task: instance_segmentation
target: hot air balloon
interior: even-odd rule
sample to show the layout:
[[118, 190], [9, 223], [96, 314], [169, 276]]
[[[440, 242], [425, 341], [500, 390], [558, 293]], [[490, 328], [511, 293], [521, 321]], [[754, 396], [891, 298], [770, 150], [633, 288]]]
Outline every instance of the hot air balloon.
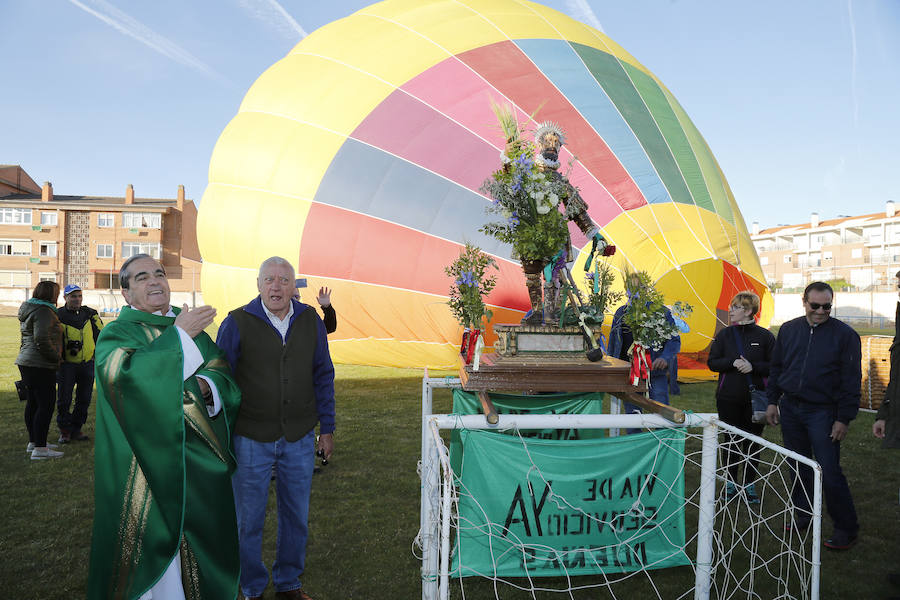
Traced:
[[[770, 320], [773, 304], [744, 222], [727, 183], [708, 146], [675, 98], [649, 70], [603, 33], [547, 7], [523, 0], [386, 0], [327, 25], [309, 35], [255, 81], [214, 149], [198, 219], [198, 237], [204, 261], [202, 283], [205, 300], [223, 311], [243, 304], [255, 294], [256, 269], [262, 260], [275, 254], [290, 259], [311, 290], [329, 284], [339, 316], [338, 331], [330, 336], [331, 354], [336, 362], [409, 367], [456, 365], [461, 330], [445, 304], [451, 282], [443, 270], [469, 241], [496, 258], [499, 265], [498, 284], [487, 299], [497, 323], [518, 322], [529, 306], [523, 274], [509, 247], [477, 231], [489, 219], [479, 185], [499, 164], [504, 141], [491, 108], [491, 101], [511, 106], [526, 128], [546, 119], [562, 125], [569, 139], [560, 157], [606, 239], [617, 246], [614, 267], [647, 270], [670, 305], [679, 299], [695, 307], [681, 345], [684, 352], [703, 351], [727, 318], [728, 302], [737, 290], [754, 289], [762, 298], [762, 324]], [[570, 226], [573, 244], [584, 254], [590, 247], [578, 228]]]

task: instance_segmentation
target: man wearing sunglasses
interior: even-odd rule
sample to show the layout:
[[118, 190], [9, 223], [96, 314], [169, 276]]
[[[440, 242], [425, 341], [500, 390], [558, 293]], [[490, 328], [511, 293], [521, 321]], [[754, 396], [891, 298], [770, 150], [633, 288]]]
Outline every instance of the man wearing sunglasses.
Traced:
[[[804, 316], [784, 323], [779, 330], [772, 356], [767, 392], [769, 400], [766, 419], [770, 425], [777, 425], [780, 417], [784, 446], [804, 456], [813, 458], [821, 465], [825, 503], [834, 525], [833, 535], [825, 541], [825, 547], [834, 550], [847, 550], [856, 543], [859, 526], [856, 511], [847, 481], [840, 466], [840, 443], [846, 436], [849, 424], [858, 413], [861, 383], [861, 345], [859, 335], [848, 325], [830, 316], [833, 298], [832, 288], [825, 282], [815, 282], [807, 286], [803, 295]], [[811, 468], [794, 463], [792, 471], [795, 512], [790, 528], [806, 529], [811, 521], [810, 502], [813, 496], [813, 478]]]

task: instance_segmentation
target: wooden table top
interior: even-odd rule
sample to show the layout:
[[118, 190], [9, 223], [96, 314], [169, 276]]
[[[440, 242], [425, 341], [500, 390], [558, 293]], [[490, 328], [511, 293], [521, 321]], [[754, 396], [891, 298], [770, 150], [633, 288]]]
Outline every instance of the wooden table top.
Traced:
[[630, 366], [627, 362], [608, 356], [597, 362], [590, 362], [582, 355], [561, 358], [531, 355], [504, 357], [494, 354], [481, 355], [479, 371], [474, 371], [471, 365], [461, 365], [459, 371], [463, 388], [469, 391], [499, 391], [504, 390], [534, 392], [646, 392], [646, 384], [642, 382], [639, 386], [632, 386], [629, 380]]

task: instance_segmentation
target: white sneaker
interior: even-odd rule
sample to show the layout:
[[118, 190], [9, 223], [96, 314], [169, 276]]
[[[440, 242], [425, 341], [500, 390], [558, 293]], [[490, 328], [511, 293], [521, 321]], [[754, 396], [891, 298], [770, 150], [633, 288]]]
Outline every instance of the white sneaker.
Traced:
[[[31, 453], [34, 449], [35, 447], [33, 442], [29, 442], [26, 447], [26, 453]], [[47, 447], [51, 449], [54, 449], [58, 447], [58, 445], [50, 443], [49, 444], [48, 442]]]
[[48, 447], [41, 448], [35, 447], [31, 454], [31, 460], [38, 460], [52, 458], [58, 458], [63, 457], [64, 453], [52, 449]]

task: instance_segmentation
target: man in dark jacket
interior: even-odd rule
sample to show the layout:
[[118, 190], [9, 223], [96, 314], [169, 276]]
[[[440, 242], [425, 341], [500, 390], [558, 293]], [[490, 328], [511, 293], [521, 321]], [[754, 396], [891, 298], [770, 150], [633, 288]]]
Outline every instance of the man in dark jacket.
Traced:
[[[57, 374], [57, 422], [60, 432], [59, 443], [67, 443], [71, 440], [82, 441], [88, 440], [88, 436], [82, 432], [82, 427], [86, 422], [94, 384], [94, 353], [96, 342], [103, 324], [96, 310], [82, 304], [82, 290], [78, 285], [70, 284], [64, 287], [65, 305], [56, 310], [63, 329], [63, 359]], [[75, 395], [74, 407], [72, 407], [73, 391]]]
[[[233, 485], [239, 530], [242, 592], [248, 599], [261, 598], [268, 583], [269, 573], [262, 559], [262, 539], [272, 468], [277, 471], [278, 540], [272, 574], [278, 599], [305, 600], [310, 598], [301, 588], [300, 580], [305, 564], [309, 502], [316, 446], [327, 461], [333, 450], [334, 413], [334, 370], [328, 349], [325, 326], [313, 308], [293, 299], [295, 271], [284, 258], [272, 257], [261, 264], [257, 282], [260, 295], [248, 304], [229, 313], [219, 330], [217, 344], [224, 351], [243, 396], [234, 431], [234, 448], [237, 464]], [[320, 429], [318, 443], [314, 434], [317, 423]]]
[[[834, 524], [834, 534], [824, 542], [827, 549], [846, 550], [855, 545], [859, 527], [856, 511], [847, 481], [840, 466], [840, 443], [845, 437], [850, 423], [858, 413], [861, 382], [861, 347], [859, 335], [845, 323], [830, 317], [833, 295], [832, 287], [822, 282], [813, 282], [805, 290], [802, 298], [806, 315], [784, 323], [780, 328], [773, 353], [767, 392], [769, 400], [766, 419], [770, 425], [777, 425], [780, 417], [784, 446], [804, 456], [815, 459], [822, 468], [824, 497], [828, 512]], [[804, 529], [810, 522], [810, 501], [813, 494], [812, 469], [794, 463], [793, 500], [797, 511], [793, 525]]]

